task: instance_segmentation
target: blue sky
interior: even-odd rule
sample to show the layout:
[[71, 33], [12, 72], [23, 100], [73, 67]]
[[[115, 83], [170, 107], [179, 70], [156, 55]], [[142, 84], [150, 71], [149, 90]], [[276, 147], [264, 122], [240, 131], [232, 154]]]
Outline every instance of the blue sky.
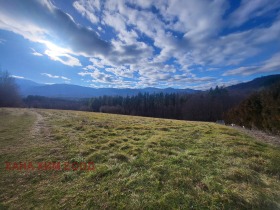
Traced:
[[60, 0], [0, 0], [0, 62], [2, 69], [7, 70], [15, 77], [28, 79], [44, 84], [65, 83], [93, 87], [103, 87], [134, 88], [155, 87], [164, 88], [169, 87], [182, 88], [206, 89], [218, 85], [229, 85], [266, 75], [280, 73], [280, 0], [274, 0], [132, 0], [74, 0], [70, 1]]

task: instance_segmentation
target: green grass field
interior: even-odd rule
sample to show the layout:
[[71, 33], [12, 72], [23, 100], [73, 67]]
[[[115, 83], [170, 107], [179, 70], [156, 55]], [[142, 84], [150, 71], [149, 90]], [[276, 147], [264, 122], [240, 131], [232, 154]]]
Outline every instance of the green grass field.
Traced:
[[[280, 209], [280, 148], [259, 142], [233, 129], [212, 123], [192, 122], [117, 115], [73, 111], [14, 109], [1, 108], [0, 113], [0, 155], [1, 163], [0, 186], [0, 209]], [[5, 162], [95, 162], [95, 170], [91, 171], [50, 171], [5, 170]]]

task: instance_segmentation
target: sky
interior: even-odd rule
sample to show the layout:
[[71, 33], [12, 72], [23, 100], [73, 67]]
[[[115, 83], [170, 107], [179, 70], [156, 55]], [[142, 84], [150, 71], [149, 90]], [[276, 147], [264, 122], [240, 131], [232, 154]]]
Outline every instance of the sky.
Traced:
[[280, 0], [108, 0], [0, 0], [0, 64], [2, 70], [7, 70], [13, 77], [27, 79], [46, 84], [64, 83], [99, 88], [105, 87], [124, 88], [166, 87], [181, 88], [206, 89], [220, 85], [230, 85], [251, 80], [257, 77], [280, 73]]

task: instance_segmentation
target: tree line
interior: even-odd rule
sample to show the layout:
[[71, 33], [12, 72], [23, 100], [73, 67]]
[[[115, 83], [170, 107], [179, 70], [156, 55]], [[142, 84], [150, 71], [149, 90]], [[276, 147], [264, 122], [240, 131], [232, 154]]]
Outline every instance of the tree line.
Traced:
[[213, 121], [222, 120], [226, 112], [232, 107], [242, 100], [241, 96], [235, 94], [231, 94], [223, 87], [218, 87], [211, 89], [209, 91], [191, 94], [181, 93], [156, 93], [152, 94], [148, 93], [139, 93], [134, 96], [105, 96], [95, 97], [87, 99], [71, 100], [55, 98], [50, 98], [39, 96], [29, 96], [23, 99], [25, 106], [29, 107], [38, 108], [65, 109], [89, 111], [118, 114], [164, 118], [184, 120], [205, 121]]
[[206, 92], [192, 94], [174, 93], [169, 94], [159, 93], [155, 94], [143, 93], [133, 96], [122, 97], [120, 96], [103, 96], [89, 99], [89, 110], [97, 112], [113, 113], [117, 114], [134, 115], [153, 117], [187, 120], [212, 121], [221, 120], [226, 111], [231, 107], [236, 104], [236, 97], [231, 96], [227, 90], [223, 87], [217, 87]]

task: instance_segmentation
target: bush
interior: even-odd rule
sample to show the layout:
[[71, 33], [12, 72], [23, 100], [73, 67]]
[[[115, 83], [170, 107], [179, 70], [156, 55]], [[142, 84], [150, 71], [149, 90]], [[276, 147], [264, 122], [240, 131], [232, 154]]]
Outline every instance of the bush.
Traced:
[[280, 83], [277, 83], [269, 88], [257, 93], [255, 93], [235, 107], [229, 111], [226, 115], [225, 120], [228, 124], [232, 123], [250, 128], [256, 128], [267, 131], [277, 134], [280, 134]]

